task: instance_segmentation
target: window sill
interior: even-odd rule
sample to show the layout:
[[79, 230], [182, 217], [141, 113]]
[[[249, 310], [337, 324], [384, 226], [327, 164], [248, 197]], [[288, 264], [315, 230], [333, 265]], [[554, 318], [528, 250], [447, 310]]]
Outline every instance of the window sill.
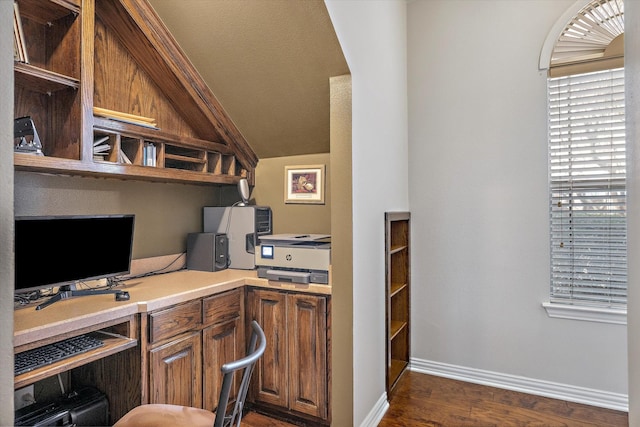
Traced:
[[543, 302], [542, 305], [545, 309], [549, 317], [605, 323], [627, 325], [627, 311], [620, 309], [613, 309], [579, 306], [567, 305], [557, 303]]

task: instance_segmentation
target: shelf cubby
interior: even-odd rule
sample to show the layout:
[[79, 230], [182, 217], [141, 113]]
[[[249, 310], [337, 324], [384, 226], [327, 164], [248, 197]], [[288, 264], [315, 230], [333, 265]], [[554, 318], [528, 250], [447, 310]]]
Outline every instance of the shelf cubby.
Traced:
[[181, 169], [194, 171], [198, 172], [202, 172], [206, 171], [207, 156], [205, 151], [188, 148], [167, 144], [166, 143], [164, 152], [165, 160], [165, 168]]

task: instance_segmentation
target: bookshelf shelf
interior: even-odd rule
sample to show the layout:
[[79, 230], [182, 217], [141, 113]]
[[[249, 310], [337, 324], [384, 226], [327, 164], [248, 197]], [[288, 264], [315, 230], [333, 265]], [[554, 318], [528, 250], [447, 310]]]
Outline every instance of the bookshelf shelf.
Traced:
[[392, 282], [390, 288], [390, 297], [392, 298], [401, 291], [407, 287], [407, 283], [403, 282], [400, 283], [396, 282]]
[[20, 0], [19, 3], [21, 17], [32, 20], [41, 24], [49, 24], [69, 15], [78, 15], [80, 12], [80, 6], [72, 1], [64, 0], [54, 0], [50, 1], [36, 0]]
[[50, 94], [54, 92], [71, 88], [76, 90], [80, 88], [80, 80], [50, 71], [25, 63], [14, 62], [14, 73], [17, 85], [27, 88], [30, 90], [44, 94]]
[[386, 375], [387, 395], [391, 394], [398, 380], [409, 364], [410, 350], [410, 212], [386, 212], [385, 217], [385, 230], [386, 312]]

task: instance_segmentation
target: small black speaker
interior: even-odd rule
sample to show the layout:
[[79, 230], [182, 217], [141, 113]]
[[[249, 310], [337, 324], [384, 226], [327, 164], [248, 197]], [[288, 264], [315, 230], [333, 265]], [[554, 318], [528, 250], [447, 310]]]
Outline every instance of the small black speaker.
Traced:
[[219, 271], [227, 268], [228, 264], [228, 240], [226, 234], [212, 233], [189, 233], [187, 241], [187, 269], [205, 271]]

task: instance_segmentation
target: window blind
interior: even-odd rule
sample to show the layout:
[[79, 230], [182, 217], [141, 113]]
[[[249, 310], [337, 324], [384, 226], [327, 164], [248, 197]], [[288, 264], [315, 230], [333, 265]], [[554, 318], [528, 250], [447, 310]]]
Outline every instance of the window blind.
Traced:
[[626, 178], [624, 68], [548, 79], [549, 121], [550, 230], [551, 236], [551, 302], [578, 305], [615, 308], [626, 308], [627, 288], [626, 221]]

